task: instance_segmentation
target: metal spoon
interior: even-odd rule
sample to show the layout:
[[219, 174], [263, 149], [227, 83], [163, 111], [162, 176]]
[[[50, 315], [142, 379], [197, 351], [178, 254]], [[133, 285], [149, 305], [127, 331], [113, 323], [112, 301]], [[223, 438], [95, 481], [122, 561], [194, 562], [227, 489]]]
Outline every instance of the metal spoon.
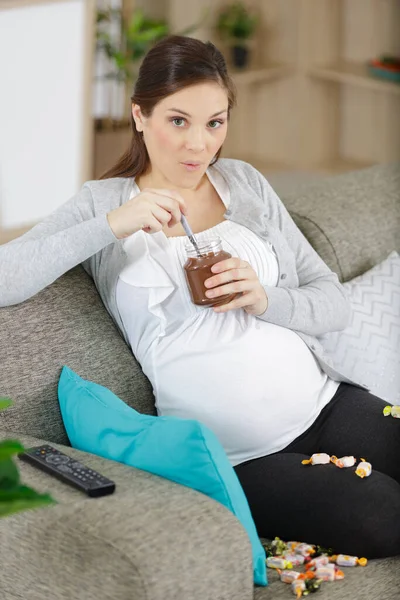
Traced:
[[181, 222], [187, 236], [194, 247], [198, 256], [199, 257], [203, 256], [201, 254], [196, 240], [189, 224], [185, 216], [182, 213], [181, 218]]

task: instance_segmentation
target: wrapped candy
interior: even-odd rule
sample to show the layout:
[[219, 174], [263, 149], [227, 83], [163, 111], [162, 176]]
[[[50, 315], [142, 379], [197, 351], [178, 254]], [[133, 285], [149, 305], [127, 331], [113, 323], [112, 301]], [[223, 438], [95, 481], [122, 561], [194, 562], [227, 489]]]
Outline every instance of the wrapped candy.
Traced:
[[292, 565], [289, 561], [282, 557], [272, 556], [268, 557], [267, 557], [266, 561], [267, 567], [271, 568], [280, 569], [291, 569]]
[[339, 580], [344, 578], [344, 573], [336, 567], [337, 566], [329, 562], [329, 564], [318, 566], [315, 570], [315, 576], [319, 579], [325, 581], [332, 581]]
[[320, 579], [324, 581], [334, 581], [335, 579], [335, 565], [331, 563], [331, 564], [322, 565], [318, 567], [315, 571], [315, 575]]
[[303, 595], [307, 595], [315, 592], [319, 590], [321, 585], [322, 581], [321, 579], [312, 578], [304, 579], [298, 578], [292, 582], [291, 587], [293, 592], [297, 598], [301, 598]]
[[292, 570], [285, 570], [283, 571], [279, 571], [281, 581], [285, 583], [291, 583], [298, 578], [301, 574], [302, 573]]
[[315, 568], [326, 565], [330, 563], [330, 560], [328, 556], [326, 556], [322, 555], [312, 559], [307, 563], [306, 568], [307, 569]]
[[367, 559], [363, 557], [361, 558], [356, 557], [347, 555], [340, 554], [335, 557], [332, 558], [334, 558], [337, 565], [342, 566], [366, 566], [367, 562]]
[[312, 545], [304, 543], [298, 543], [294, 548], [294, 550], [295, 554], [299, 554], [305, 557], [311, 555], [315, 553], [315, 547]]
[[361, 462], [359, 463], [355, 472], [358, 476], [362, 478], [370, 476], [372, 471], [372, 465], [368, 462], [365, 461], [365, 459], [361, 458]]
[[330, 457], [328, 454], [324, 453], [317, 453], [312, 455], [310, 459], [308, 459], [302, 460], [302, 464], [310, 464], [314, 465], [321, 464], [326, 464], [330, 463]]
[[400, 406], [398, 405], [389, 405], [385, 407], [384, 406], [383, 412], [384, 416], [390, 416], [390, 415], [395, 418], [400, 418]]
[[340, 458], [340, 459], [333, 455], [331, 458], [331, 462], [333, 462], [337, 467], [341, 468], [345, 468], [354, 466], [356, 459], [354, 456], [347, 456]]
[[303, 565], [305, 561], [305, 557], [302, 554], [288, 553], [284, 555], [286, 559], [287, 560], [291, 563], [293, 567], [295, 567]]
[[301, 597], [306, 589], [306, 585], [305, 580], [301, 579], [296, 579], [291, 583], [291, 587], [292, 591], [296, 596], [297, 598], [301, 598]]
[[271, 547], [275, 556], [279, 555], [283, 555], [286, 551], [287, 547], [286, 543], [282, 541], [279, 537], [275, 537], [271, 544]]

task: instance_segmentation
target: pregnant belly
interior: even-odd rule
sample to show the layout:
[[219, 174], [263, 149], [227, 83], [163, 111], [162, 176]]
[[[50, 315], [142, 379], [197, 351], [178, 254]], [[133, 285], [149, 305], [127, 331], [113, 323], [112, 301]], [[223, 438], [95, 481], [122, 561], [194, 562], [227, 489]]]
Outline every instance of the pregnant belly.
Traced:
[[209, 427], [218, 437], [232, 461], [238, 462], [238, 451], [247, 455], [261, 450], [265, 453], [273, 452], [278, 439], [291, 441], [300, 427], [312, 422], [321, 390], [327, 379], [303, 340], [290, 330], [258, 320], [253, 320], [253, 324], [232, 338], [215, 335], [214, 329], [208, 338], [203, 326], [200, 334], [187, 339], [181, 335], [174, 341], [164, 337], [153, 352], [151, 364], [142, 366], [153, 385], [158, 413], [196, 419]]

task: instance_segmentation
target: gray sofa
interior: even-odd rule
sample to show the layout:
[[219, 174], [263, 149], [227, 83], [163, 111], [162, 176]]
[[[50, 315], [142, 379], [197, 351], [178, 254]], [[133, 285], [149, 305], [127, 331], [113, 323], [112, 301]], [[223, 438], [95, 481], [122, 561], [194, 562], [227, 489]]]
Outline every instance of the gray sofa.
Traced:
[[[139, 411], [154, 415], [154, 405], [150, 386], [103, 306], [93, 282], [78, 265], [35, 297], [19, 305], [0, 309], [0, 395], [14, 398], [15, 406], [0, 414], [0, 438], [16, 437], [27, 446], [48, 441], [115, 481], [118, 488], [113, 496], [93, 500], [25, 464], [20, 464], [23, 481], [39, 490], [51, 492], [59, 503], [54, 507], [30, 511], [0, 520], [0, 599], [5, 600], [93, 600], [267, 600], [293, 597], [289, 587], [279, 581], [276, 573], [269, 569], [269, 587], [253, 589], [250, 543], [239, 522], [225, 507], [197, 492], [156, 476], [70, 448], [58, 407], [57, 384], [61, 368], [65, 363], [83, 377], [106, 386]], [[283, 199], [296, 222], [329, 266], [345, 281], [367, 270], [395, 249], [400, 250], [400, 177], [398, 165], [386, 165], [318, 181]], [[373, 598], [391, 600], [400, 599], [400, 558], [373, 561], [365, 568], [347, 569], [344, 582], [325, 583], [318, 597], [322, 600], [337, 600]]]

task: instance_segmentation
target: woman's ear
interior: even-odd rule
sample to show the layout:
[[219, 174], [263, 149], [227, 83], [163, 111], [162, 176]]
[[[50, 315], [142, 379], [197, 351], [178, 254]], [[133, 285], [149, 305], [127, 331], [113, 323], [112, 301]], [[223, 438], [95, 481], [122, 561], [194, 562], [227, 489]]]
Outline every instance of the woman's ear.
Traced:
[[143, 130], [143, 120], [144, 122], [143, 116], [141, 112], [140, 106], [136, 104], [132, 104], [132, 115], [135, 122], [137, 132], [142, 132]]

